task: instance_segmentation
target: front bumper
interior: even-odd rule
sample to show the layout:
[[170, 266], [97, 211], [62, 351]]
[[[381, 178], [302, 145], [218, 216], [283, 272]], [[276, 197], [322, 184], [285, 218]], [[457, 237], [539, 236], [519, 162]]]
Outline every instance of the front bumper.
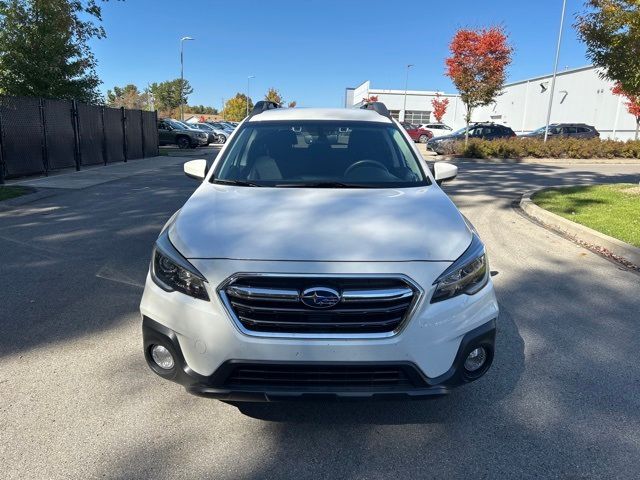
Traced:
[[[459, 382], [451, 372], [468, 334], [485, 325], [492, 325], [498, 316], [498, 307], [491, 279], [482, 290], [473, 295], [461, 295], [448, 300], [431, 304], [429, 300], [434, 291], [433, 280], [449, 266], [450, 262], [380, 262], [373, 264], [354, 262], [278, 262], [268, 261], [191, 259], [192, 264], [206, 277], [210, 301], [199, 300], [180, 293], [163, 291], [148, 275], [140, 309], [146, 325], [158, 325], [162, 328], [145, 328], [145, 343], [157, 332], [172, 340], [168, 347], [179, 356], [180, 369], [165, 377], [183, 384], [194, 393], [230, 398], [232, 392], [221, 384], [217, 375], [228, 362], [300, 364], [387, 365], [400, 362], [416, 369], [425, 382], [405, 392], [328, 392], [330, 396], [373, 397], [402, 395], [408, 397], [436, 395], [444, 393]], [[292, 274], [396, 275], [400, 272], [425, 290], [401, 331], [392, 336], [381, 338], [362, 336], [304, 338], [296, 334], [266, 337], [242, 331], [227, 311], [216, 289], [237, 272], [262, 272]], [[272, 398], [289, 393], [295, 397], [304, 396], [302, 392], [262, 391], [251, 392], [251, 397]]]
[[[496, 321], [492, 320], [474, 329], [463, 336], [453, 363], [447, 372], [435, 378], [426, 377], [412, 362], [386, 362], [374, 363], [376, 368], [392, 366], [406, 371], [411, 381], [412, 386], [392, 387], [355, 387], [351, 386], [335, 387], [259, 385], [247, 385], [239, 386], [228, 383], [232, 373], [237, 366], [256, 365], [254, 361], [229, 360], [224, 363], [209, 376], [201, 375], [190, 369], [185, 360], [175, 332], [147, 317], [143, 317], [143, 338], [145, 357], [150, 368], [161, 377], [183, 385], [190, 393], [200, 396], [228, 401], [249, 401], [253, 402], [320, 399], [325, 400], [386, 399], [418, 399], [444, 395], [453, 388], [474, 380], [485, 374], [492, 362], [495, 345]], [[484, 368], [471, 374], [465, 370], [463, 364], [470, 351], [481, 346], [489, 353]], [[163, 370], [156, 365], [151, 356], [151, 350], [154, 345], [162, 345], [170, 351], [175, 361], [175, 366], [170, 370]], [[372, 362], [331, 363], [309, 362], [298, 362], [278, 363], [262, 362], [263, 365], [314, 366], [348, 367], [372, 365]]]

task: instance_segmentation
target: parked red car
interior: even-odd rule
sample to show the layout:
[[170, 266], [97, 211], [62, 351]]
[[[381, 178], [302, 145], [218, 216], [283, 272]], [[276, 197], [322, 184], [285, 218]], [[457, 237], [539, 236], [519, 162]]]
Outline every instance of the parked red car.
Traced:
[[406, 122], [401, 122], [402, 125], [408, 133], [414, 142], [425, 143], [434, 136], [432, 132], [417, 125]]

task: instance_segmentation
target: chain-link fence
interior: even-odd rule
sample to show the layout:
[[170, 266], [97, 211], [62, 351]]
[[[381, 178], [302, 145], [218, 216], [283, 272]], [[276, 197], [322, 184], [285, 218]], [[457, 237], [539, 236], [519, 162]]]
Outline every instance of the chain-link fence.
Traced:
[[157, 113], [148, 111], [117, 109], [80, 103], [76, 101], [0, 96], [0, 183], [6, 178], [43, 174], [59, 169], [73, 167], [79, 170], [82, 166], [104, 164], [158, 155]]

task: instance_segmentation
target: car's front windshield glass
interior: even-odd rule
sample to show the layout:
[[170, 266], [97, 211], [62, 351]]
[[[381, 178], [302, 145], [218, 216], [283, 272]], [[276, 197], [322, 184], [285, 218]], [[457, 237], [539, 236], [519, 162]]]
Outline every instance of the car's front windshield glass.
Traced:
[[452, 133], [451, 135], [461, 135], [465, 133], [467, 128], [465, 127], [462, 128]]
[[429, 177], [424, 174], [410, 145], [404, 136], [394, 124], [386, 123], [342, 121], [279, 121], [275, 122], [250, 122], [243, 125], [233, 141], [217, 164], [213, 179], [214, 183], [272, 187], [363, 188], [378, 188], [411, 187], [430, 184]]
[[[546, 127], [544, 126], [537, 129], [532, 132], [534, 134], [543, 134], [545, 131]], [[550, 126], [550, 132], [552, 128]]]
[[169, 125], [175, 129], [184, 129], [185, 127], [181, 122], [174, 120], [165, 120], [165, 123]]

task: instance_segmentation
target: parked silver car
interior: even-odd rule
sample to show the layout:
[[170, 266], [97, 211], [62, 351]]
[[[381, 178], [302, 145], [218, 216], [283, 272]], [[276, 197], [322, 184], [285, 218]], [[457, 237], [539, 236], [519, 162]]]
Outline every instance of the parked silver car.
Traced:
[[226, 140], [230, 134], [226, 131], [215, 127], [207, 123], [194, 123], [196, 124], [191, 124], [191, 126], [200, 130], [207, 132], [208, 136], [208, 144], [217, 143], [225, 144]]
[[[584, 138], [599, 138], [600, 134], [595, 127], [582, 123], [554, 123], [556, 124], [549, 124], [548, 137], [561, 137]], [[526, 134], [520, 135], [523, 137], [528, 137], [543, 138], [544, 136], [546, 127], [545, 126]]]

